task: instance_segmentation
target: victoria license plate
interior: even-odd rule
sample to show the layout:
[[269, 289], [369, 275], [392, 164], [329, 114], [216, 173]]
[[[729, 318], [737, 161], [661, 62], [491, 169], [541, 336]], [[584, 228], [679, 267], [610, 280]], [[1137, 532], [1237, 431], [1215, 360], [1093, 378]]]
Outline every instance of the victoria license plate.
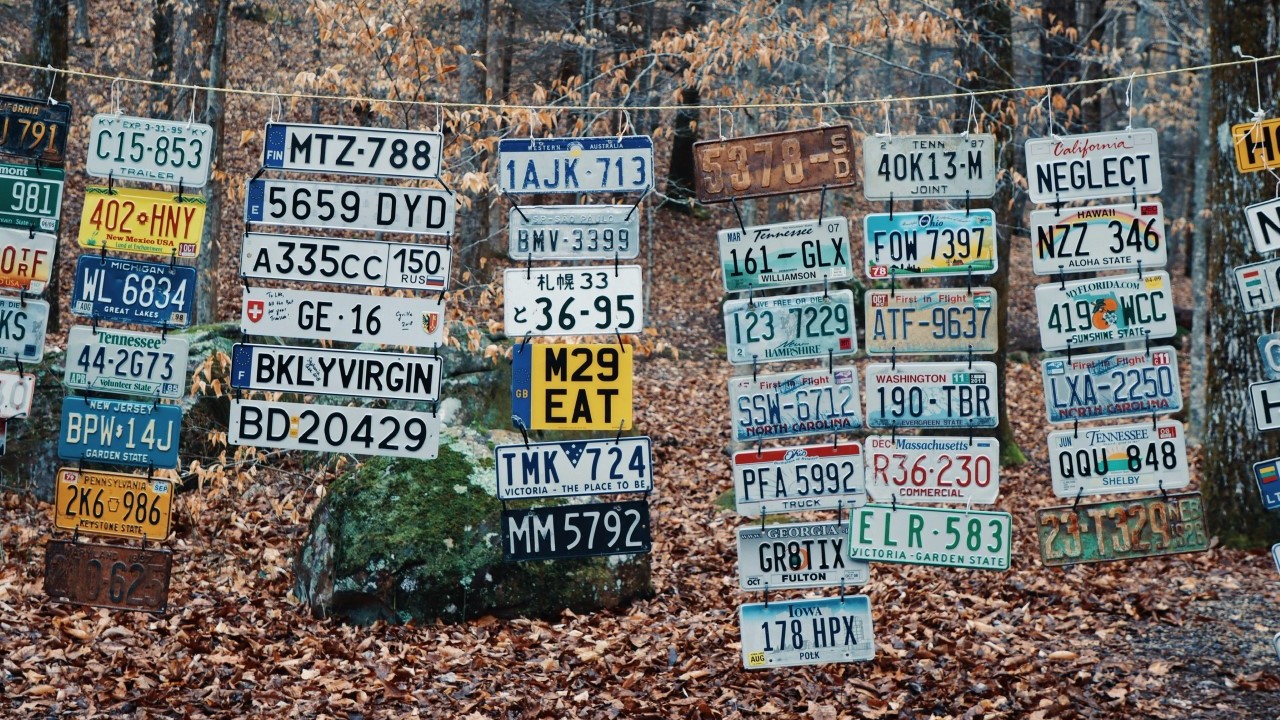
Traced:
[[415, 234], [453, 235], [456, 221], [455, 198], [449, 191], [424, 188], [265, 179], [251, 179], [246, 189], [245, 222], [272, 225]]
[[971, 289], [871, 290], [866, 291], [866, 350], [868, 354], [994, 353], [998, 347], [998, 328], [992, 317], [996, 310], [996, 290], [984, 287]]
[[763, 375], [732, 377], [728, 383], [731, 416], [736, 440], [742, 442], [807, 435], [854, 431], [861, 427], [861, 405], [856, 367], [837, 366], [832, 369], [823, 369]]
[[400, 410], [235, 399], [231, 403], [228, 443], [232, 444], [306, 451], [430, 459], [437, 458], [441, 421], [434, 413]]
[[53, 103], [45, 100], [6, 95], [0, 95], [0, 153], [38, 160], [41, 164], [62, 167], [65, 163], [65, 149], [70, 126], [71, 105], [64, 101]]
[[622, 502], [577, 504], [502, 510], [500, 517], [504, 558], [505, 562], [649, 553], [652, 543], [649, 509], [646, 499]]
[[607, 335], [640, 333], [644, 328], [643, 305], [643, 276], [641, 267], [636, 264], [611, 267], [562, 267], [531, 269], [508, 269], [504, 271], [504, 310], [505, 332], [510, 337], [565, 335]]
[[28, 229], [56, 233], [59, 227], [60, 214], [65, 174], [62, 169], [0, 163], [0, 227]]
[[153, 398], [179, 399], [185, 392], [190, 341], [182, 337], [76, 325], [68, 332], [64, 380], [66, 387]]
[[1234, 267], [1234, 274], [1237, 287], [1244, 310], [1249, 313], [1280, 307], [1280, 258]]
[[641, 492], [649, 492], [653, 486], [651, 447], [650, 438], [641, 436], [610, 439], [530, 443], [495, 446], [494, 451], [497, 480], [497, 497], [501, 500]]
[[994, 570], [1007, 570], [1010, 562], [1012, 516], [1006, 512], [978, 511], [965, 508], [941, 508], [869, 504], [850, 512], [850, 558], [869, 561]]
[[986, 198], [994, 196], [996, 183], [995, 160], [996, 144], [994, 134], [965, 134], [945, 135], [899, 135], [883, 137], [867, 135], [863, 141], [864, 195], [868, 200], [887, 200]]
[[57, 473], [54, 507], [54, 526], [59, 529], [104, 536], [164, 541], [169, 536], [173, 485], [166, 479], [121, 473], [61, 468]]
[[743, 664], [746, 669], [756, 669], [864, 661], [875, 659], [875, 648], [870, 601], [866, 594], [742, 604], [739, 613]]
[[0, 288], [39, 294], [45, 289], [51, 274], [57, 243], [57, 236], [53, 234], [8, 228], [0, 228]]
[[1173, 298], [1168, 273], [1161, 271], [1142, 275], [1110, 276], [1090, 279], [1042, 284], [1036, 287], [1036, 300], [1042, 347], [1047, 350], [1061, 350], [1175, 336], [1177, 330]]
[[164, 613], [167, 608], [167, 599], [172, 567], [172, 553], [167, 550], [111, 545], [102, 545], [55, 539], [50, 539], [45, 550], [44, 590], [52, 600], [122, 610]]
[[286, 289], [245, 288], [242, 298], [241, 331], [247, 335], [416, 347], [425, 348], [442, 344], [444, 303], [438, 298], [379, 296]]
[[876, 502], [914, 503], [937, 502], [968, 504], [993, 504], [999, 493], [999, 440], [992, 438], [979, 438], [932, 436], [894, 436], [872, 435], [866, 439], [868, 469], [866, 482], [869, 495]]
[[49, 312], [49, 305], [46, 301], [0, 296], [0, 359], [36, 364], [43, 358], [45, 337]]
[[235, 344], [232, 353], [231, 386], [238, 389], [308, 394], [338, 395], [426, 402], [438, 401], [442, 369], [440, 356], [416, 354], [267, 345]]
[[1158, 202], [1144, 202], [1092, 207], [1032, 210], [1031, 214], [1032, 260], [1033, 272], [1038, 275], [1046, 275], [1140, 268], [1163, 268], [1167, 263], [1168, 249], [1162, 204]]
[[1187, 487], [1190, 479], [1182, 422], [1163, 420], [1155, 424], [1151, 422], [1086, 428], [1050, 433], [1048, 440], [1051, 476], [1055, 496], [1067, 498], [1089, 495], [1175, 490]]
[[693, 147], [697, 200], [704, 204], [731, 200], [852, 186], [856, 182], [851, 125], [839, 125], [696, 142]]
[[178, 464], [178, 450], [182, 416], [182, 408], [176, 405], [158, 405], [154, 403], [69, 396], [63, 399], [58, 450], [59, 458], [70, 461], [90, 461], [138, 467], [173, 468]]
[[953, 362], [949, 363], [915, 363], [873, 364], [866, 367], [867, 425], [874, 428], [971, 428], [996, 427], [998, 423], [998, 401], [995, 364], [990, 362]]
[[837, 291], [727, 300], [723, 307], [729, 362], [738, 365], [796, 360], [810, 358], [830, 358], [835, 355], [851, 355], [857, 351], [857, 337], [852, 290]]
[[334, 284], [339, 285], [444, 291], [448, 286], [451, 268], [451, 247], [440, 245], [312, 237], [296, 235], [246, 233], [242, 239], [241, 276], [248, 278]]
[[1050, 358], [1042, 360], [1042, 373], [1048, 420], [1055, 423], [1176, 412], [1182, 409], [1182, 398], [1176, 363], [1176, 351], [1173, 347], [1161, 346], [1150, 349], [1110, 352]]
[[550, 138], [509, 138], [500, 140], [498, 146], [499, 185], [501, 193], [512, 194], [549, 193], [647, 193], [653, 186], [653, 141], [646, 136], [629, 136]]
[[845, 217], [828, 217], [818, 220], [792, 222], [742, 228], [738, 227], [718, 231], [719, 251], [724, 287], [729, 292], [847, 280], [852, 276], [848, 221]]
[[213, 150], [213, 129], [206, 124], [107, 114], [98, 114], [93, 117], [89, 128], [90, 136], [84, 169], [91, 176], [159, 183], [178, 184], [188, 188], [203, 188], [208, 181]]
[[264, 133], [262, 167], [295, 172], [307, 172], [408, 179], [432, 179], [439, 177], [443, 135], [438, 132], [413, 131], [384, 128], [282, 123], [267, 122]]
[[1027, 140], [1025, 144], [1029, 196], [1032, 203], [1051, 204], [1072, 200], [1151, 194], [1159, 194], [1162, 188], [1162, 180], [1157, 131], [1151, 128], [1131, 129], [1120, 131]]
[[626, 430], [633, 425], [633, 352], [629, 345], [577, 344], [521, 344], [514, 346], [512, 362], [512, 417], [526, 428], [560, 430]]
[[[1280, 509], [1280, 458], [1272, 458], [1253, 464], [1253, 471], [1260, 493], [1263, 506], [1267, 511]], [[1279, 560], [1280, 555], [1276, 555]]]
[[862, 447], [856, 440], [842, 444], [834, 443], [741, 451], [733, 455], [732, 468], [734, 480], [736, 510], [740, 515], [753, 516], [815, 510], [852, 508], [864, 504], [867, 498], [865, 487]]
[[28, 373], [19, 373], [8, 371], [0, 371], [0, 420], [6, 420], [25, 417], [29, 414], [34, 393], [36, 379], [34, 374]]
[[80, 247], [113, 251], [120, 251], [180, 258], [193, 258], [199, 256], [206, 211], [205, 199], [199, 196], [178, 196], [171, 192], [123, 188], [88, 186], [85, 190], [85, 198], [77, 239]]
[[113, 257], [105, 258], [82, 254], [77, 262], [70, 308], [74, 314], [99, 320], [172, 328], [185, 328], [192, 324], [198, 272], [194, 267], [139, 261]]
[[846, 547], [847, 534], [843, 521], [836, 521], [781, 524], [750, 525], [738, 528], [738, 549], [740, 589], [756, 591], [781, 589], [864, 585], [869, 579], [869, 563], [848, 559]]
[[866, 275], [873, 279], [887, 279], [917, 277], [981, 275], [993, 274], [998, 269], [996, 224], [994, 211], [987, 209], [974, 209], [970, 211], [942, 210], [929, 212], [869, 214], [864, 219], [864, 254]]
[[1261, 254], [1267, 254], [1280, 248], [1280, 197], [1247, 206], [1244, 210], [1254, 248]]
[[1209, 538], [1204, 525], [1201, 493], [1194, 493], [1155, 496], [1096, 503], [1078, 503], [1070, 506], [1045, 508], [1037, 511], [1037, 533], [1042, 561], [1048, 566], [1101, 562], [1204, 551], [1209, 548]]
[[635, 259], [639, 253], [639, 220], [641, 213], [633, 206], [595, 205], [541, 205], [512, 207], [508, 214], [508, 255], [511, 259], [524, 261], [547, 260], [598, 260]]

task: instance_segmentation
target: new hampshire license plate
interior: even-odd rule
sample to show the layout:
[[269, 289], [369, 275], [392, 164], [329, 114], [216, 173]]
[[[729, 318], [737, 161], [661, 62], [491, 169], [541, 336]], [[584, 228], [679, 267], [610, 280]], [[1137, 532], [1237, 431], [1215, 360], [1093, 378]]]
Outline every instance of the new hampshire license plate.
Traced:
[[734, 299], [726, 301], [723, 310], [729, 361], [734, 364], [749, 364], [849, 355], [857, 350], [853, 297], [851, 289], [838, 291], [776, 296], [754, 299]]
[[997, 325], [993, 320], [996, 309], [996, 291], [990, 288], [957, 289], [895, 290], [867, 290], [866, 295], [866, 352], [871, 355], [957, 353], [989, 354], [996, 351], [999, 339]]

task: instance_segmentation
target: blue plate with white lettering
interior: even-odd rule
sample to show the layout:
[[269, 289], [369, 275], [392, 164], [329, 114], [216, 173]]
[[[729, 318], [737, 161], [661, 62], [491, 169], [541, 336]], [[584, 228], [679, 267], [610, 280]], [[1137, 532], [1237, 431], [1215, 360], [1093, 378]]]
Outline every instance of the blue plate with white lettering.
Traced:
[[77, 263], [71, 307], [73, 313], [80, 316], [115, 322], [139, 324], [157, 327], [182, 328], [191, 326], [196, 289], [196, 271], [194, 267], [148, 262], [88, 254], [80, 256]]
[[68, 396], [63, 400], [58, 449], [59, 458], [70, 461], [88, 461], [140, 467], [175, 468], [178, 463], [178, 450], [182, 411], [178, 405], [156, 405], [151, 402], [142, 402]]

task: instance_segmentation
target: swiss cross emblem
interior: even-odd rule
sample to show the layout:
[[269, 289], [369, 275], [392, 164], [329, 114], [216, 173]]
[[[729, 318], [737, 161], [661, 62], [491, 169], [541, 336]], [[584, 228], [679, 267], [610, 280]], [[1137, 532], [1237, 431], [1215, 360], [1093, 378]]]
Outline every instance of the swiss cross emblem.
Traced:
[[251, 322], [255, 323], [262, 319], [264, 312], [264, 302], [260, 300], [249, 300], [247, 303], [246, 316]]

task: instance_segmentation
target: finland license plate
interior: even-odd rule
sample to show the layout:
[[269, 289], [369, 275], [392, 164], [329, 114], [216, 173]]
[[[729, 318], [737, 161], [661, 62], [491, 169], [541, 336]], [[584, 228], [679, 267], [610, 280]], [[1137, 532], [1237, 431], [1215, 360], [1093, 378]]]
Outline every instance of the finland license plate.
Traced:
[[861, 427], [861, 408], [856, 367], [836, 366], [835, 368], [752, 376], [740, 376], [729, 379], [730, 410], [736, 440], [742, 442], [798, 436], [852, 431]]
[[1162, 191], [1162, 178], [1156, 129], [1145, 128], [1099, 133], [1027, 140], [1025, 144], [1029, 196], [1032, 203], [1051, 204], [1073, 200], [1150, 194], [1155, 195]]
[[717, 231], [724, 288], [729, 292], [764, 288], [785, 287], [848, 279], [852, 276], [848, 220], [841, 216], [809, 221], [800, 221], [742, 228], [736, 227]]
[[494, 451], [498, 499], [503, 500], [640, 492], [648, 492], [653, 488], [651, 438], [642, 436], [609, 439], [531, 443], [495, 446]]
[[1176, 490], [1186, 487], [1190, 481], [1183, 426], [1179, 421], [1161, 420], [1153, 426], [1152, 422], [1086, 428], [1050, 433], [1048, 439], [1051, 475], [1054, 495], [1067, 498], [1089, 495]]
[[866, 439], [868, 469], [866, 482], [869, 495], [876, 502], [916, 503], [933, 502], [968, 504], [993, 504], [999, 493], [999, 440], [992, 438], [929, 436], [894, 436], [872, 435]]
[[[0, 421], [25, 417], [29, 414], [35, 388], [35, 375], [30, 373], [21, 374], [9, 371], [0, 371]], [[0, 442], [1, 450], [4, 442]]]
[[513, 207], [508, 212], [508, 255], [511, 259], [529, 262], [537, 260], [596, 260], [635, 259], [639, 253], [639, 221], [641, 213], [633, 206], [597, 205], [540, 205]]
[[1174, 347], [1160, 346], [1149, 349], [1109, 352], [1042, 359], [1042, 375], [1048, 420], [1054, 423], [1179, 412], [1182, 408], [1182, 398]]
[[238, 389], [308, 394], [338, 395], [426, 402], [438, 401], [442, 368], [439, 356], [401, 353], [247, 344], [237, 343], [232, 348], [231, 386]]
[[356, 286], [443, 291], [448, 287], [451, 269], [451, 247], [440, 245], [328, 238], [278, 234], [245, 233], [242, 240], [241, 275], [247, 278], [296, 281]]
[[1121, 560], [1203, 551], [1209, 548], [1209, 537], [1204, 526], [1201, 493], [1173, 494], [1096, 503], [1081, 503], [1070, 506], [1045, 508], [1037, 511], [1037, 533], [1041, 558], [1046, 566], [1053, 566]]
[[862, 585], [869, 581], [869, 565], [865, 562], [848, 559], [845, 544], [847, 537], [843, 520], [832, 521], [763, 525], [752, 524], [738, 529], [738, 549], [740, 588], [749, 591]]
[[971, 289], [871, 290], [866, 291], [866, 350], [868, 354], [994, 353], [998, 347], [998, 328], [992, 317], [996, 310], [996, 290], [984, 287]]
[[970, 428], [997, 427], [997, 406], [996, 367], [992, 362], [918, 363], [873, 364], [866, 367], [867, 425], [874, 428]]
[[251, 179], [246, 189], [245, 222], [272, 225], [414, 234], [453, 235], [456, 219], [455, 197], [447, 191], [426, 188], [267, 179]]
[[839, 291], [727, 300], [723, 307], [729, 362], [739, 365], [848, 355], [855, 354], [857, 338], [852, 290]]
[[1259, 254], [1267, 254], [1280, 248], [1280, 197], [1247, 206], [1244, 210], [1254, 248]]
[[693, 146], [697, 200], [704, 204], [731, 200], [853, 186], [856, 181], [851, 125], [838, 125], [697, 142]]
[[995, 570], [1007, 570], [1010, 562], [1012, 517], [1009, 513], [960, 509], [868, 504], [851, 512], [850, 518], [850, 557], [867, 561]]
[[182, 413], [181, 407], [176, 405], [158, 405], [146, 402], [67, 396], [62, 404], [58, 452], [60, 458], [70, 461], [89, 461], [138, 467], [173, 468], [177, 466]]
[[[1280, 458], [1272, 458], [1253, 464], [1253, 471], [1260, 493], [1263, 506], [1267, 511], [1280, 509]], [[1280, 561], [1277, 566], [1280, 570]], [[1280, 555], [1276, 556], [1280, 560]]]
[[65, 173], [62, 169], [0, 163], [0, 227], [30, 229], [53, 233], [58, 231]]
[[569, 335], [607, 335], [640, 333], [644, 328], [643, 305], [643, 272], [638, 264], [612, 267], [569, 267], [509, 269], [504, 271], [504, 317], [505, 333], [510, 337]]
[[746, 669], [756, 669], [864, 661], [875, 658], [875, 646], [869, 597], [865, 595], [843, 596], [742, 604], [739, 613], [743, 664]]
[[577, 344], [520, 344], [514, 346], [512, 362], [512, 417], [529, 429], [572, 430], [625, 430], [633, 426], [633, 352], [629, 345]]
[[68, 332], [64, 380], [66, 387], [152, 398], [178, 399], [184, 396], [190, 341], [181, 337], [76, 325]]
[[1162, 205], [1159, 201], [1090, 207], [1032, 210], [1031, 227], [1033, 272], [1038, 275], [1047, 275], [1139, 268], [1156, 269], [1167, 265], [1168, 248]]
[[740, 515], [751, 516], [860, 506], [866, 502], [862, 448], [857, 441], [839, 444], [812, 445], [741, 451], [733, 456], [732, 468], [734, 480], [736, 510]]
[[987, 209], [974, 209], [970, 211], [946, 210], [923, 212], [868, 214], [864, 220], [864, 254], [866, 275], [873, 279], [885, 279], [919, 277], [982, 275], [992, 274], [998, 270], [996, 221], [994, 211]]
[[433, 179], [439, 176], [443, 137], [441, 133], [380, 128], [267, 122], [264, 132], [262, 167], [295, 172], [307, 172], [408, 179]]
[[15, 359], [19, 362], [36, 364], [42, 359], [49, 311], [49, 305], [46, 301], [0, 296], [0, 359], [9, 360]]
[[1280, 118], [1258, 119], [1248, 122], [1231, 125], [1231, 132], [1237, 168], [1242, 174], [1280, 167]]
[[92, 119], [85, 168], [88, 175], [154, 183], [180, 184], [187, 188], [202, 188], [207, 183], [214, 149], [211, 143], [214, 137], [211, 126], [204, 124], [97, 113]]
[[500, 515], [504, 561], [509, 562], [649, 553], [652, 543], [649, 509], [646, 499], [622, 502], [577, 504], [502, 510]]
[[1244, 310], [1249, 313], [1280, 307], [1280, 258], [1272, 260], [1238, 266], [1233, 270], [1237, 287]]
[[246, 335], [418, 347], [422, 348], [440, 345], [443, 341], [444, 302], [437, 298], [380, 296], [285, 289], [245, 288], [242, 298], [241, 331]]
[[57, 472], [54, 506], [54, 526], [59, 529], [88, 534], [163, 542], [169, 535], [173, 485], [170, 480], [130, 474], [61, 468]]
[[653, 186], [653, 141], [646, 136], [579, 137], [538, 139], [532, 138], [509, 138], [500, 140], [498, 147], [499, 184], [501, 193], [509, 194], [552, 193], [647, 193]]
[[206, 208], [204, 198], [199, 196], [178, 196], [171, 192], [123, 188], [110, 189], [98, 186], [87, 186], [85, 190], [85, 198], [77, 239], [80, 247], [182, 258], [194, 258], [198, 256], [202, 240]]
[[83, 254], [77, 261], [71, 306], [73, 314], [100, 320], [172, 328], [185, 328], [192, 324], [198, 271], [193, 267], [140, 261], [114, 257], [105, 258]]
[[167, 608], [167, 599], [172, 567], [172, 553], [167, 550], [111, 545], [102, 545], [55, 539], [50, 539], [45, 550], [44, 591], [52, 600], [75, 604], [163, 614]]
[[1042, 347], [1046, 350], [1061, 350], [1170, 337], [1177, 333], [1173, 298], [1168, 273], [1161, 271], [1142, 275], [1113, 276], [1073, 281], [1042, 284], [1036, 287], [1036, 301]]
[[231, 402], [228, 442], [232, 444], [318, 452], [433, 459], [438, 455], [441, 421], [434, 413], [400, 410], [236, 399]]
[[71, 105], [64, 101], [52, 103], [45, 100], [6, 95], [0, 95], [0, 153], [37, 160], [43, 165], [62, 167], [65, 163], [65, 148], [69, 132]]
[[51, 274], [57, 243], [57, 235], [10, 228], [0, 228], [0, 288], [39, 294], [45, 289]]
[[868, 200], [887, 200], [987, 198], [994, 196], [996, 183], [995, 160], [996, 144], [994, 134], [965, 134], [947, 135], [900, 135], [884, 137], [867, 135], [863, 141], [864, 195]]

